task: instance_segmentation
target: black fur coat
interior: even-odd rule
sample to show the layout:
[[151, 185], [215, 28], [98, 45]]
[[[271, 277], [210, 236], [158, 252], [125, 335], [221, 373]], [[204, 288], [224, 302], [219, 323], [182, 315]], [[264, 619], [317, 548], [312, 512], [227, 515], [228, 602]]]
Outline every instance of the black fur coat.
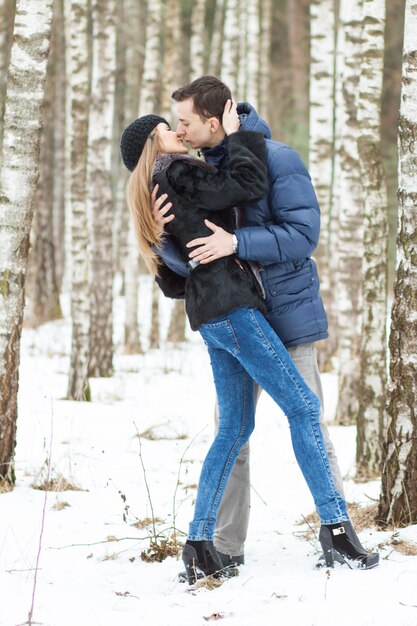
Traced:
[[[174, 219], [166, 225], [166, 231], [173, 237], [184, 260], [188, 262], [190, 249], [186, 248], [186, 243], [197, 237], [206, 237], [212, 233], [203, 222], [206, 218], [230, 232], [234, 232], [234, 220], [233, 209], [235, 205], [260, 199], [267, 191], [267, 175], [265, 142], [262, 133], [241, 131], [228, 136], [229, 170], [219, 171], [199, 160], [179, 155], [164, 155], [154, 171], [153, 183], [159, 185], [159, 194], [166, 193], [173, 205]], [[220, 316], [225, 315], [242, 306], [255, 307], [266, 312], [260, 287], [249, 265], [233, 256], [228, 256], [204, 265], [198, 265], [187, 278], [177, 275], [165, 265], [160, 266], [157, 282], [166, 296], [176, 298], [185, 298], [187, 315], [192, 329], [196, 330], [202, 324]]]

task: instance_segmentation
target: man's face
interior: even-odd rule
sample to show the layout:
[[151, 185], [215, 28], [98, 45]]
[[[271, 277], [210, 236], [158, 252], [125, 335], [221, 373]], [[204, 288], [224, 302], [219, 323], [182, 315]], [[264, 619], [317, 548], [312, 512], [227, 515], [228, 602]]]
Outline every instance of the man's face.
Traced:
[[203, 119], [194, 111], [193, 98], [188, 99], [180, 102], [176, 102], [176, 107], [178, 118], [178, 124], [176, 132], [178, 138], [187, 143], [191, 148], [195, 149], [214, 146], [218, 141], [211, 129], [210, 119]]

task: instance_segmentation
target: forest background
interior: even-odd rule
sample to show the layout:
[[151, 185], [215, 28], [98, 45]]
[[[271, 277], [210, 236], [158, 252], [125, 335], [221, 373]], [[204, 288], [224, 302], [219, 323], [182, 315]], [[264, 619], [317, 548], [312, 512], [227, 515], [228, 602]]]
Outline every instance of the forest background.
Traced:
[[[173, 344], [186, 341], [186, 324], [182, 302], [174, 305], [166, 339], [161, 337], [157, 285], [153, 285], [149, 335], [143, 337], [139, 285], [144, 270], [137, 253], [125, 201], [126, 175], [119, 156], [119, 138], [125, 125], [142, 113], [160, 113], [176, 124], [170, 91], [205, 72], [219, 76], [229, 85], [236, 100], [251, 102], [271, 126], [273, 138], [297, 149], [308, 164], [322, 209], [321, 240], [315, 256], [320, 269], [321, 288], [329, 318], [330, 337], [320, 348], [320, 368], [337, 371], [339, 400], [335, 420], [340, 424], [357, 424], [357, 480], [366, 480], [383, 475], [378, 522], [406, 525], [417, 521], [416, 384], [416, 195], [415, 118], [416, 0], [294, 0], [160, 0], [154, 3], [143, 0], [45, 0], [0, 0], [0, 149], [1, 159], [0, 206], [1, 268], [0, 351], [1, 403], [0, 472], [3, 490], [13, 488], [18, 396], [20, 336], [23, 324], [33, 328], [62, 316], [61, 298], [70, 293], [72, 336], [67, 398], [88, 401], [91, 397], [90, 379], [112, 376], [115, 351], [113, 317], [115, 289], [125, 302], [123, 352], [136, 355], [159, 347], [165, 339]], [[388, 293], [393, 303], [390, 319]]]

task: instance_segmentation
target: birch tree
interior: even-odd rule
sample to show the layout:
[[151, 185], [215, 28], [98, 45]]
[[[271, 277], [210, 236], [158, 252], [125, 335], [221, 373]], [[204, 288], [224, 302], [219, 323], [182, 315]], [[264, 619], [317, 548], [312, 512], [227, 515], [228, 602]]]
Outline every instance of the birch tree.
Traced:
[[267, 117], [270, 99], [271, 73], [270, 63], [271, 45], [271, 19], [272, 15], [271, 0], [259, 0], [259, 81], [258, 108], [259, 112], [262, 117]]
[[[165, 22], [164, 35], [164, 50], [162, 74], [163, 78], [162, 82], [161, 105], [160, 107], [161, 115], [171, 122], [176, 123], [176, 117], [173, 110], [173, 101], [171, 97], [173, 86], [181, 84], [181, 80], [179, 69], [181, 62], [180, 54], [181, 48], [180, 42], [182, 37], [181, 28], [181, 19], [179, 3], [175, 0], [168, 0], [166, 11], [167, 11], [167, 18]], [[193, 28], [191, 35], [191, 46], [194, 46], [196, 54], [199, 60], [194, 64], [194, 72], [198, 72], [195, 77], [203, 75], [204, 53], [200, 48], [204, 48], [204, 10], [205, 6], [203, 2], [202, 6], [195, 5], [194, 10], [198, 12], [195, 16], [195, 20], [202, 20], [202, 24]], [[193, 53], [190, 58], [193, 59]]]
[[89, 279], [90, 275], [89, 252], [89, 226], [87, 214], [87, 148], [88, 124], [89, 80], [88, 52], [89, 48], [88, 31], [88, 0], [72, 0], [67, 6], [69, 39], [68, 46], [69, 92], [70, 109], [68, 122], [70, 139], [70, 172], [69, 176], [70, 196], [70, 217], [71, 249], [70, 254], [72, 341], [68, 390], [68, 398], [76, 400], [84, 400], [90, 397], [88, 374], [90, 351], [90, 302]]
[[53, 13], [56, 33], [54, 61], [55, 65], [53, 118], [54, 128], [54, 144], [53, 148], [54, 160], [54, 175], [52, 217], [55, 268], [54, 270], [58, 291], [60, 291], [62, 285], [65, 267], [65, 195], [67, 176], [66, 151], [67, 144], [66, 123], [66, 112], [67, 100], [66, 96], [67, 72], [65, 59], [66, 51], [66, 41], [64, 15], [64, 0], [53, 0]]
[[[138, 323], [139, 273], [139, 258], [138, 249], [126, 202], [125, 189], [128, 176], [126, 169], [122, 166], [117, 183], [116, 216], [117, 230], [120, 264], [124, 277], [125, 311], [124, 336], [124, 343], [125, 351], [130, 354], [142, 352]], [[145, 54], [146, 16], [144, 2], [139, 3], [135, 0], [125, 0], [125, 20], [121, 26], [120, 37], [124, 37], [126, 41], [125, 54], [126, 54], [125, 63], [126, 68], [125, 77], [126, 88], [123, 127], [135, 119], [138, 114]], [[120, 153], [118, 148], [117, 157], [120, 161]], [[129, 28], [125, 28], [128, 23]]]
[[0, 153], [2, 144], [4, 111], [5, 105], [6, 83], [9, 60], [11, 39], [13, 28], [15, 9], [16, 0], [0, 0], [0, 86]]
[[308, 134], [308, 112], [309, 108], [308, 97], [309, 67], [309, 10], [310, 0], [287, 0], [288, 30], [288, 34], [290, 58], [290, 68], [293, 99], [292, 120], [294, 128], [293, 134], [292, 145], [301, 152], [305, 151], [307, 147], [305, 139]]
[[24, 290], [29, 247], [29, 238], [33, 209], [33, 202], [38, 174], [39, 145], [45, 77], [50, 41], [52, 13], [52, 0], [17, 0], [15, 22], [8, 75], [0, 176], [0, 386], [1, 390], [0, 413], [0, 479], [9, 484], [14, 484], [14, 471], [13, 462], [16, 439], [18, 376], [20, 353], [20, 342], [24, 304]]
[[244, 60], [244, 64], [240, 73], [241, 77], [239, 88], [242, 99], [249, 101], [258, 111], [260, 100], [260, 79], [261, 57], [261, 48], [260, 25], [261, 20], [260, 7], [260, 0], [246, 0], [246, 5], [245, 10], [241, 12], [242, 26], [242, 43], [240, 55]]
[[360, 168], [364, 201], [364, 235], [363, 280], [363, 310], [360, 355], [359, 409], [357, 420], [357, 451], [356, 455], [357, 477], [368, 479], [380, 475], [382, 432], [385, 403], [386, 373], [386, 339], [388, 240], [388, 211], [385, 175], [382, 162], [380, 129], [381, 123], [381, 97], [382, 93], [385, 17], [385, 0], [363, 0], [362, 62], [359, 86], [358, 117], [359, 131], [358, 143]]
[[398, 191], [399, 205], [396, 257], [396, 271], [389, 346], [390, 350], [390, 382], [388, 394], [388, 419], [384, 447], [384, 464], [382, 474], [382, 485], [379, 509], [379, 519], [387, 523], [402, 526], [417, 522], [417, 372], [417, 178], [417, 40], [415, 35], [417, 31], [417, 0], [406, 0], [403, 54], [403, 66], [398, 145], [399, 153], [399, 187]]
[[222, 71], [223, 47], [222, 45], [224, 30], [227, 0], [216, 0], [215, 5], [215, 10], [213, 24], [213, 32], [210, 44], [209, 61], [209, 73], [223, 78]]
[[40, 143], [39, 170], [39, 177], [34, 200], [34, 215], [31, 233], [31, 248], [29, 256], [26, 287], [26, 302], [24, 319], [25, 325], [36, 327], [46, 322], [62, 317], [56, 271], [55, 248], [53, 225], [54, 191], [55, 181], [61, 173], [55, 170], [54, 150], [55, 146], [54, 136], [55, 132], [55, 88], [57, 81], [56, 61], [58, 42], [58, 37], [63, 36], [57, 30], [57, 21], [53, 12], [50, 52], [48, 59], [43, 108], [43, 119]]
[[191, 66], [190, 71], [190, 80], [196, 79], [204, 74], [206, 48], [205, 33], [205, 22], [206, 0], [196, 0], [192, 8], [191, 25], [190, 52], [190, 62]]
[[149, 4], [147, 20], [144, 71], [143, 75], [139, 111], [139, 115], [154, 114], [159, 113], [161, 91], [160, 87], [161, 71], [162, 67], [161, 63], [160, 44], [163, 24], [162, 17], [162, 5], [161, 0], [157, 0]]
[[[319, 269], [321, 294], [327, 310], [331, 336], [333, 324], [331, 318], [332, 291], [330, 285], [330, 235], [331, 201], [333, 177], [334, 135], [334, 90], [335, 48], [335, 21], [334, 0], [312, 0], [310, 7], [310, 77], [309, 99], [310, 103], [309, 168], [321, 209], [321, 226], [319, 244], [314, 254]], [[328, 356], [333, 351], [328, 339], [319, 350], [320, 367], [325, 369]]]
[[92, 0], [92, 72], [89, 117], [88, 160], [88, 203], [91, 216], [91, 277], [90, 282], [91, 308], [89, 376], [111, 376], [113, 369], [113, 343], [112, 339], [113, 323], [112, 303], [113, 269], [113, 207], [111, 183], [112, 130], [113, 126], [116, 42], [115, 19], [115, 0]]
[[185, 309], [183, 300], [176, 300], [172, 309], [170, 322], [167, 334], [167, 341], [177, 343], [185, 341], [186, 335], [186, 320]]
[[240, 53], [239, 25], [240, 5], [238, 0], [227, 0], [226, 4], [224, 28], [224, 32], [222, 44], [222, 58], [221, 77], [224, 83], [230, 88], [233, 98], [238, 98], [237, 94], [238, 90], [240, 65]]
[[159, 288], [156, 282], [154, 280], [152, 283], [151, 314], [151, 322], [149, 334], [149, 348], [151, 349], [160, 348], [160, 339], [159, 316]]
[[[163, 32], [162, 9], [162, 5], [160, 0], [152, 4], [148, 7], [148, 20], [146, 34], [146, 44], [144, 70], [139, 109], [139, 114], [142, 115], [153, 113], [159, 114], [160, 108], [161, 93], [160, 82], [162, 70], [162, 61], [160, 51], [160, 40]], [[150, 347], [159, 347], [159, 312], [157, 295], [155, 295], [156, 283], [153, 286], [153, 293], [151, 313]]]
[[363, 216], [363, 206], [357, 142], [358, 133], [357, 116], [358, 68], [361, 62], [360, 19], [362, 12], [362, 0], [340, 0], [340, 20], [344, 33], [344, 61], [343, 90], [345, 105], [343, 110], [342, 131], [340, 143], [340, 190], [338, 224], [338, 263], [337, 280], [339, 363], [339, 400], [336, 419], [338, 423], [351, 423], [358, 413], [359, 381], [359, 364], [362, 300]]
[[[267, 65], [262, 68], [263, 75], [262, 86], [262, 96], [265, 100], [265, 104], [261, 103], [261, 109], [266, 111], [266, 119], [270, 122], [273, 138], [283, 142], [291, 142], [291, 113], [294, 105], [292, 95], [292, 83], [290, 61], [287, 14], [288, 8], [288, 0], [262, 0], [262, 39], [267, 28], [270, 33], [270, 51], [266, 50], [266, 41], [263, 45], [264, 51], [267, 56], [262, 56], [263, 63], [267, 57]], [[270, 26], [264, 23], [270, 16]]]

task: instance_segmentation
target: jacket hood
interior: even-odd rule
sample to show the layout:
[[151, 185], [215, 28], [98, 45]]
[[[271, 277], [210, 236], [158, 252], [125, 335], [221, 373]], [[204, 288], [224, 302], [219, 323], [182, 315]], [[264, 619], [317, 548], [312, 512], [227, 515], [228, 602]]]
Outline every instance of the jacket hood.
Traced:
[[254, 107], [246, 101], [242, 103], [238, 103], [237, 108], [237, 112], [239, 116], [241, 127], [240, 125], [241, 130], [262, 132], [266, 139], [271, 139], [271, 131], [268, 125], [258, 114]]

